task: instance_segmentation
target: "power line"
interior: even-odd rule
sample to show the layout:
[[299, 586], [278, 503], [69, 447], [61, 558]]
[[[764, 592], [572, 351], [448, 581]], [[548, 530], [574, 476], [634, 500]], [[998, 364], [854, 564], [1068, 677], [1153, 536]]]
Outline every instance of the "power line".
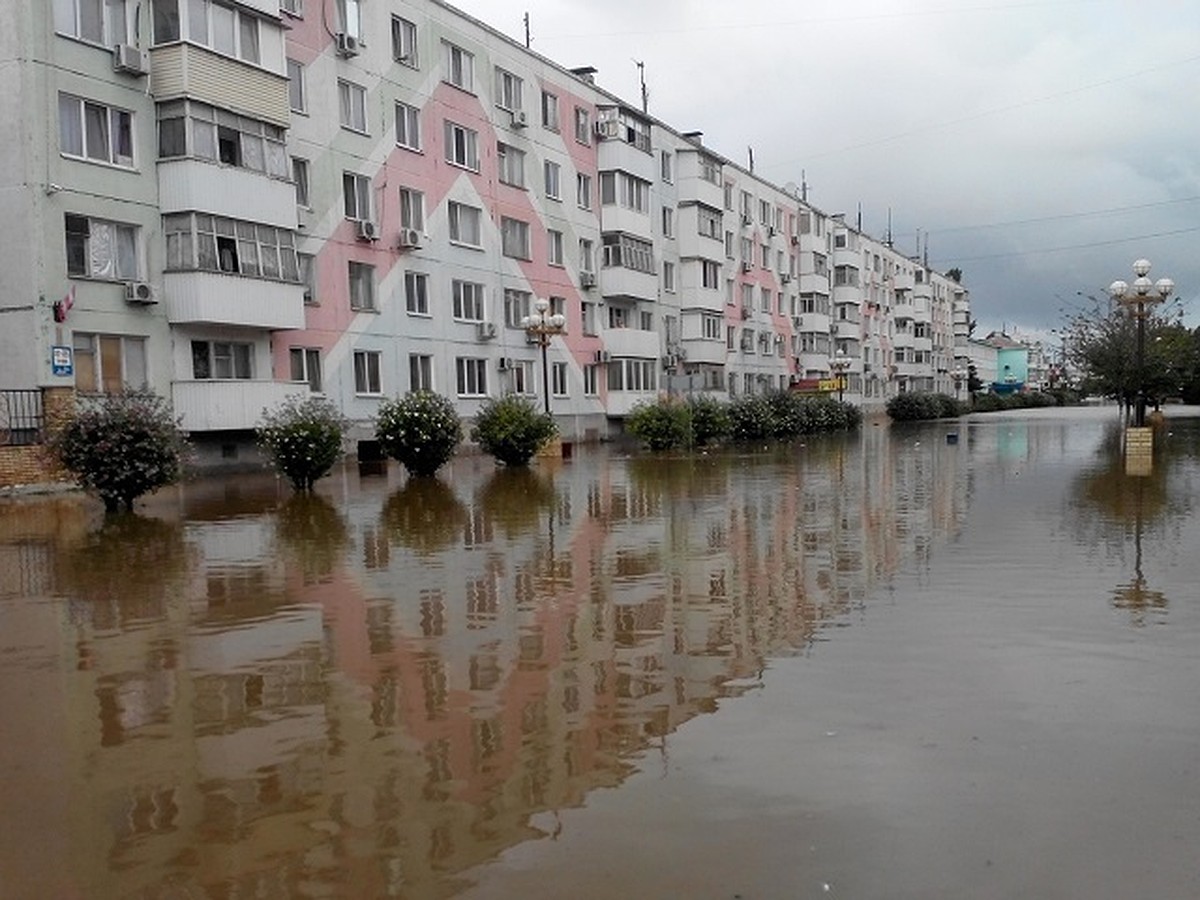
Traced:
[[1107, 208], [1098, 210], [1064, 213], [1054, 215], [993, 223], [986, 223], [952, 226], [936, 229], [926, 229], [927, 233], [937, 235], [963, 231], [989, 229], [1036, 224], [1151, 209], [1174, 204], [1200, 202], [1200, 196], [1193, 196], [1133, 205]]
[[1184, 228], [1100, 241], [1054, 247], [1043, 247], [1026, 250], [1002, 253], [963, 257], [953, 257], [951, 261], [956, 262], [969, 262], [1025, 256], [1036, 254], [1062, 252], [1114, 245], [1156, 238], [1170, 237], [1200, 231], [1200, 226]]

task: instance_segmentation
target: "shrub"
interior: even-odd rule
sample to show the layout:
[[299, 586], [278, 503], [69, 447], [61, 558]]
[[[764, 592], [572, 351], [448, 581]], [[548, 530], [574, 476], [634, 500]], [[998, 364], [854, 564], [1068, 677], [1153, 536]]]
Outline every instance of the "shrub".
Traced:
[[766, 401], [771, 411], [771, 435], [782, 440], [793, 438], [812, 430], [812, 424], [807, 398], [793, 392], [777, 390], [766, 395]]
[[327, 474], [343, 453], [343, 440], [348, 423], [328, 399], [292, 395], [272, 410], [264, 410], [263, 418], [256, 430], [256, 443], [274, 468], [288, 479], [296, 491], [309, 492], [316, 481]]
[[990, 412], [1000, 410], [1007, 407], [1002, 397], [994, 393], [989, 392], [976, 395], [973, 405], [974, 410], [978, 412]]
[[938, 417], [943, 418], [952, 418], [961, 415], [961, 405], [955, 398], [947, 394], [941, 393], [931, 395], [938, 408]]
[[690, 407], [678, 401], [663, 397], [651, 403], [638, 404], [631, 412], [626, 423], [627, 431], [652, 451], [671, 450], [686, 446], [690, 443], [691, 421]]
[[728, 404], [706, 395], [699, 395], [688, 399], [688, 406], [690, 413], [692, 433], [692, 440], [695, 446], [703, 446], [728, 436], [730, 432], [730, 420]]
[[889, 416], [895, 421], [914, 421], [939, 418], [941, 409], [940, 405], [933, 395], [925, 392], [904, 392], [889, 399], [886, 405], [886, 410]]
[[763, 440], [773, 435], [773, 410], [766, 396], [759, 394], [740, 395], [729, 407], [731, 437], [738, 441], [754, 441]]
[[484, 451], [506, 466], [526, 465], [536, 452], [556, 435], [557, 428], [551, 416], [538, 410], [532, 400], [513, 394], [487, 400], [476, 416], [471, 436]]
[[130, 510], [135, 499], [158, 488], [176, 482], [181, 476], [188, 444], [166, 400], [149, 390], [130, 390], [80, 402], [75, 411], [64, 420], [60, 428], [51, 432], [48, 445], [63, 467], [72, 473], [81, 486], [98, 494], [107, 511], [116, 511], [121, 505]]
[[385, 453], [400, 462], [412, 476], [430, 477], [453, 457], [463, 437], [462, 424], [452, 402], [439, 394], [420, 390], [400, 398], [385, 401], [380, 405], [375, 427], [376, 437]]

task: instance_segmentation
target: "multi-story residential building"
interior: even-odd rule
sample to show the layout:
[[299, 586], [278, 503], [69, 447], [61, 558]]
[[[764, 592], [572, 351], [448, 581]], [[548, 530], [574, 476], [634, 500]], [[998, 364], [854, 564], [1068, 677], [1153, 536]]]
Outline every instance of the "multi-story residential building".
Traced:
[[330, 398], [367, 436], [381, 398], [427, 388], [452, 397], [465, 418], [496, 393], [541, 394], [541, 356], [521, 325], [540, 297], [567, 320], [546, 356], [552, 409], [564, 434], [579, 440], [613, 435], [633, 407], [665, 391], [733, 395], [784, 388], [830, 390], [831, 357], [840, 352], [851, 361], [843, 385], [847, 399], [875, 407], [900, 390], [948, 389], [956, 359], [966, 361], [967, 292], [958, 284], [724, 157], [694, 132], [681, 132], [597, 86], [593, 69], [566, 69], [439, 0], [308, 2], [300, 0], [21, 0], [3, 37], [4, 111], [11, 127], [0, 147], [3, 195], [0, 357], [0, 388], [69, 388], [88, 393], [146, 384], [170, 398], [206, 461], [236, 459], [261, 412], [294, 393], [314, 392]]

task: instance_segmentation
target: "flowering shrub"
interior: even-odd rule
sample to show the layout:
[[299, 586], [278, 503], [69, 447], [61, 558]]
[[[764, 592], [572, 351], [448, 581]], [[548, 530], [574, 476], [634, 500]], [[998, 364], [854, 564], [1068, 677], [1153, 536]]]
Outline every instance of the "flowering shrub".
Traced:
[[255, 431], [258, 445], [274, 467], [289, 480], [297, 491], [310, 491], [315, 481], [327, 474], [343, 453], [343, 439], [348, 423], [330, 401], [323, 398], [293, 395], [273, 410], [264, 410], [263, 419]]
[[956, 417], [962, 413], [964, 407], [958, 401], [946, 394], [925, 392], [906, 392], [890, 398], [886, 407], [888, 415], [895, 421], [910, 421]]
[[556, 435], [558, 429], [551, 416], [539, 411], [531, 400], [514, 394], [487, 400], [476, 416], [471, 436], [480, 446], [482, 450], [503, 464], [510, 466], [526, 465], [536, 452]]
[[419, 391], [381, 404], [376, 422], [376, 436], [384, 452], [401, 463], [412, 476], [430, 477], [453, 457], [463, 437], [462, 425], [452, 402], [439, 394], [426, 391]]
[[712, 397], [702, 394], [689, 398], [688, 405], [691, 417], [692, 439], [695, 446], [704, 446], [727, 436], [730, 431], [730, 418], [727, 404]]
[[755, 441], [767, 439], [774, 434], [774, 419], [772, 407], [767, 398], [761, 394], [747, 394], [738, 397], [730, 403], [729, 410], [731, 425], [731, 437], [737, 441]]
[[177, 481], [181, 477], [187, 442], [166, 400], [149, 390], [130, 390], [96, 398], [80, 399], [76, 409], [48, 439], [49, 447], [64, 468], [73, 473], [81, 486], [97, 493], [108, 511], [116, 511], [121, 505], [130, 510], [136, 497]]
[[627, 431], [653, 451], [671, 450], [690, 444], [691, 420], [690, 409], [688, 405], [666, 397], [661, 397], [654, 402], [638, 404], [631, 412], [626, 422]]

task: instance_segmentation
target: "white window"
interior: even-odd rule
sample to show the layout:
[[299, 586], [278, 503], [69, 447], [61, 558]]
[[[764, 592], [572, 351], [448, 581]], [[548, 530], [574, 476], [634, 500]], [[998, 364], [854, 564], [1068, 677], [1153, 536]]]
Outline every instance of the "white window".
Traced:
[[511, 364], [510, 373], [511, 391], [516, 394], [529, 395], [534, 394], [534, 377], [532, 361], [515, 361]]
[[[702, 288], [716, 290], [719, 288], [720, 280], [720, 268], [718, 263], [710, 260], [700, 260]], [[727, 284], [732, 285], [732, 281]]]
[[676, 289], [675, 284], [675, 263], [668, 261], [664, 261], [662, 278], [664, 291], [670, 293], [674, 293]]
[[583, 367], [583, 389], [585, 396], [598, 396], [598, 371], [599, 367], [596, 365], [587, 365]]
[[192, 340], [191, 347], [193, 378], [200, 380], [216, 379], [225, 380], [239, 379], [248, 380], [253, 377], [253, 345], [249, 343]]
[[604, 268], [619, 267], [626, 267], [652, 275], [656, 274], [656, 268], [653, 259], [653, 246], [650, 242], [627, 235], [614, 233], [602, 235], [603, 247], [603, 258], [602, 263]]
[[404, 275], [404, 281], [406, 310], [409, 314], [425, 316], [430, 315], [428, 289], [428, 274], [406, 271]]
[[522, 189], [526, 187], [525, 176], [525, 153], [516, 148], [503, 143], [498, 143], [497, 150], [498, 179], [502, 183]]
[[458, 320], [475, 322], [484, 321], [484, 288], [482, 284], [454, 279], [452, 285], [453, 317]]
[[131, 112], [88, 101], [72, 95], [59, 93], [60, 152], [66, 155], [129, 168], [134, 166], [133, 116]]
[[522, 327], [522, 319], [530, 315], [532, 297], [529, 292], [515, 289], [505, 289], [504, 294], [504, 314], [506, 327], [517, 329]]
[[720, 340], [722, 328], [722, 321], [721, 316], [705, 314], [701, 316], [702, 333], [702, 337], [711, 340]]
[[551, 373], [551, 391], [554, 396], [559, 397], [564, 397], [568, 396], [568, 371], [567, 364], [563, 362], [556, 362], [552, 364]]
[[375, 271], [374, 266], [352, 261], [348, 265], [349, 294], [350, 308], [357, 311], [372, 311], [376, 310], [375, 299]]
[[[721, 185], [721, 177], [720, 164], [715, 160], [709, 157], [701, 156], [699, 160], [700, 176], [703, 180], [715, 185]], [[732, 208], [727, 202], [727, 208]]]
[[561, 231], [550, 229], [547, 233], [547, 257], [549, 265], [558, 266], [564, 266], [564, 243], [563, 234]]
[[409, 354], [409, 373], [410, 391], [414, 392], [421, 391], [433, 391], [433, 356], [424, 354]]
[[481, 247], [481, 209], [450, 201], [447, 208], [449, 224], [450, 238], [452, 242], [475, 247]]
[[304, 286], [304, 304], [314, 305], [318, 304], [316, 289], [317, 283], [316, 260], [313, 254], [296, 253], [301, 282]]
[[[549, 313], [552, 315], [562, 315], [565, 324], [567, 319], [566, 298], [561, 296], [549, 296]], [[568, 327], [564, 324], [564, 330]]]
[[369, 176], [344, 171], [343, 176], [344, 210], [346, 218], [363, 221], [368, 221], [372, 220], [371, 209], [371, 182]]
[[[703, 206], [697, 206], [698, 228], [698, 234], [717, 240], [722, 240], [722, 216], [719, 211]], [[732, 232], [726, 233], [727, 241], [731, 245]]]
[[475, 171], [479, 171], [478, 134], [474, 131], [451, 121], [446, 120], [444, 124], [445, 138], [445, 157], [447, 162]]
[[581, 317], [582, 321], [581, 326], [584, 335], [593, 336], [597, 334], [596, 303], [584, 301], [581, 305]]
[[338, 27], [341, 32], [361, 40], [363, 36], [361, 8], [361, 0], [336, 0], [336, 10]]
[[485, 359], [458, 357], [456, 361], [456, 387], [458, 396], [487, 396], [487, 365]]
[[547, 159], [544, 163], [544, 181], [545, 193], [548, 198], [557, 200], [561, 200], [561, 168], [559, 164]]
[[671, 183], [673, 180], [673, 157], [670, 151], [664, 149], [660, 154], [660, 165], [661, 177], [664, 182]]
[[288, 159], [284, 142], [285, 134], [283, 128], [260, 120], [234, 114], [194, 100], [181, 100], [157, 104], [159, 157], [164, 158], [192, 156], [227, 165], [244, 168], [286, 180], [289, 176]]
[[382, 393], [380, 373], [381, 352], [377, 351], [355, 351], [353, 357], [355, 385], [355, 392], [358, 394], [377, 395]]
[[585, 144], [590, 144], [591, 137], [590, 133], [591, 125], [591, 119], [589, 111], [582, 107], [574, 107], [574, 123], [575, 139], [578, 143]]
[[662, 230], [664, 237], [669, 238], [674, 238], [674, 211], [669, 207], [664, 206], [661, 210]]
[[600, 192], [602, 205], [619, 205], [643, 213], [649, 213], [650, 183], [623, 171], [610, 171], [600, 173]]
[[523, 82], [519, 77], [497, 66], [495, 73], [496, 104], [499, 108], [511, 111], [518, 111], [523, 109]]
[[305, 67], [297, 61], [289, 58], [286, 62], [289, 82], [289, 97], [290, 109], [294, 112], [304, 113], [307, 108], [307, 98], [305, 82]]
[[289, 349], [290, 371], [290, 381], [298, 383], [307, 383], [311, 392], [320, 392], [322, 388], [320, 350], [316, 348], [293, 347]]
[[393, 15], [391, 21], [391, 34], [393, 58], [397, 61], [414, 68], [419, 67], [419, 63], [417, 47], [417, 27], [412, 21]]
[[559, 116], [559, 98], [554, 94], [546, 91], [542, 91], [541, 106], [542, 123], [543, 127], [556, 132], [560, 131]]
[[68, 276], [125, 281], [137, 281], [140, 269], [139, 261], [138, 230], [137, 226], [65, 214], [65, 243]]
[[474, 92], [474, 56], [469, 52], [447, 41], [444, 45], [445, 51], [445, 69], [444, 80], [453, 85], [469, 92]]
[[[187, 39], [224, 55], [236, 57], [255, 64], [259, 63], [259, 21], [256, 16], [215, 0], [189, 0], [187, 7]], [[170, 0], [166, 3], [155, 3], [154, 35], [156, 42], [180, 39], [177, 3]]]
[[366, 89], [360, 85], [339, 78], [338, 84], [340, 119], [341, 126], [350, 130], [365, 134], [367, 133], [366, 98]]
[[501, 231], [502, 251], [505, 256], [527, 260], [532, 258], [530, 240], [530, 230], [528, 222], [508, 217], [501, 217]]
[[166, 247], [166, 270], [206, 270], [301, 284], [301, 275], [292, 231], [261, 224], [198, 213], [182, 213], [163, 216], [162, 221]]
[[280, 0], [280, 9], [295, 17], [299, 18], [303, 18], [303, 0]]
[[416, 151], [421, 150], [420, 109], [398, 101], [395, 105], [396, 129], [396, 141], [397, 145]]
[[127, 0], [59, 0], [55, 5], [55, 27], [58, 33], [78, 38], [106, 47], [130, 43]]
[[308, 160], [297, 157], [292, 157], [292, 175], [295, 188], [297, 205], [308, 208], [310, 204], [310, 187], [309, 164]]
[[83, 393], [119, 393], [127, 387], [142, 387], [147, 383], [145, 339], [140, 337], [94, 334], [75, 332], [73, 336], [75, 383], [76, 390]]
[[577, 204], [580, 208], [590, 210], [592, 207], [592, 180], [590, 175], [582, 173], [577, 173]]
[[403, 187], [399, 188], [400, 205], [400, 224], [402, 228], [414, 229], [421, 232], [425, 231], [424, 206], [424, 193], [414, 189]]

